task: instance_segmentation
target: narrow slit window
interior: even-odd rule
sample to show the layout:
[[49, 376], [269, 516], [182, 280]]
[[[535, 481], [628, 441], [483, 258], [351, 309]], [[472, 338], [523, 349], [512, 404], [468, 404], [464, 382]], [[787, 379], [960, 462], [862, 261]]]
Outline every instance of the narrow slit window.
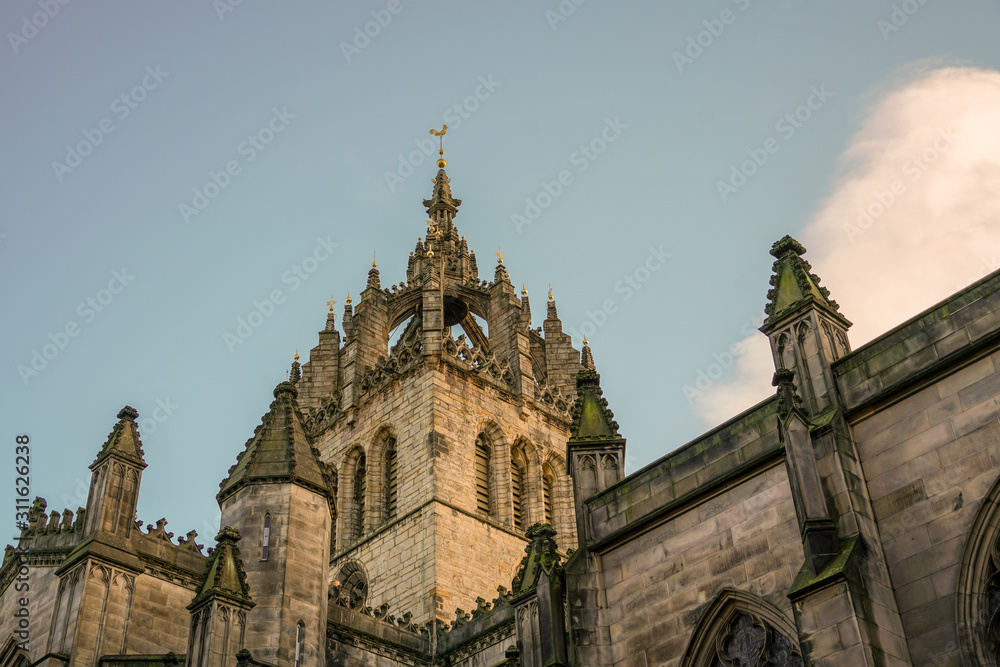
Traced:
[[262, 541], [261, 560], [264, 561], [268, 560], [269, 543], [271, 524], [271, 518], [269, 514], [265, 514], [262, 537]]
[[295, 651], [295, 656], [294, 663], [295, 667], [301, 667], [302, 660], [302, 645], [304, 637], [304, 627], [301, 622], [297, 624], [296, 630]]

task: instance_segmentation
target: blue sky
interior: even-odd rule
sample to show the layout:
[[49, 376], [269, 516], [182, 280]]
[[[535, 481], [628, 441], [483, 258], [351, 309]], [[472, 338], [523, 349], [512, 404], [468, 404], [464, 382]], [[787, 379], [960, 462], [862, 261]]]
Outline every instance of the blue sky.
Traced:
[[[823, 3], [728, 0], [695, 3], [523, 2], [266, 2], [262, 0], [153, 3], [9, 0], [0, 7], [4, 185], [0, 248], [5, 320], [0, 395], [9, 460], [0, 470], [11, 487], [15, 435], [31, 435], [31, 491], [59, 510], [84, 504], [90, 464], [126, 403], [138, 408], [147, 459], [138, 514], [147, 524], [165, 516], [176, 535], [195, 528], [207, 542], [217, 524], [216, 487], [260, 420], [297, 347], [305, 357], [325, 322], [326, 300], [361, 290], [375, 250], [384, 285], [404, 280], [406, 256], [425, 227], [422, 204], [434, 173], [428, 130], [449, 123], [446, 148], [453, 191], [464, 203], [455, 222], [477, 252], [484, 277], [501, 247], [514, 282], [527, 284], [539, 325], [550, 283], [566, 330], [589, 335], [606, 395], [628, 441], [628, 472], [655, 460], [770, 393], [768, 363], [756, 333], [768, 286], [771, 243], [788, 233], [805, 242], [815, 269], [853, 322], [855, 346], [1000, 265], [994, 263], [996, 209], [1000, 6], [975, 0]], [[961, 118], [960, 138], [944, 144], [862, 236], [849, 229], [866, 202], [888, 188], [910, 155], [920, 156], [953, 121]], [[242, 343], [225, 338], [258, 307], [268, 315]], [[31, 361], [49, 343], [50, 359]]]

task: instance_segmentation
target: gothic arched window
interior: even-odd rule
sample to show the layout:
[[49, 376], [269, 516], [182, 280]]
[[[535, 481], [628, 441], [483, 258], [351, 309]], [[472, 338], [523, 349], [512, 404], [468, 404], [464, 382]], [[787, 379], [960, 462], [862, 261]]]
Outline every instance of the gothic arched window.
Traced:
[[695, 630], [681, 662], [682, 667], [803, 667], [804, 663], [798, 644], [796, 627], [777, 609], [763, 600], [743, 591], [728, 589], [722, 592], [704, 613]]
[[484, 434], [480, 434], [477, 438], [475, 450], [475, 474], [476, 496], [476, 507], [479, 512], [491, 514], [492, 510], [490, 495], [490, 466], [491, 448]]
[[973, 522], [967, 539], [959, 573], [957, 593], [958, 600], [957, 625], [963, 664], [993, 666], [1000, 665], [1000, 481], [997, 481], [987, 495], [981, 502], [980, 509]]

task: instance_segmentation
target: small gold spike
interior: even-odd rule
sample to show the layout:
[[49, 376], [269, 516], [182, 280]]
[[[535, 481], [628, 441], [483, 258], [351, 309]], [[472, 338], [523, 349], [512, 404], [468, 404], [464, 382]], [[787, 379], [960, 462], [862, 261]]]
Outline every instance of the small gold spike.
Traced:
[[345, 299], [345, 304], [349, 306], [352, 302], [351, 295], [350, 297], [350, 293], [348, 290], [346, 301]]
[[589, 346], [589, 342], [586, 336], [585, 336], [583, 340], [583, 345], [585, 346]]
[[331, 300], [328, 301], [327, 304], [329, 308], [329, 313], [333, 313], [334, 309], [333, 306], [337, 303], [331, 296]]
[[499, 264], [503, 264], [503, 259], [505, 255], [502, 252], [499, 246], [498, 245], [498, 250], [493, 254], [497, 257], [498, 263]]
[[525, 283], [522, 283], [522, 287], [521, 294], [523, 296], [527, 296], [528, 292], [527, 292]]
[[377, 251], [373, 252], [373, 257], [372, 268], [377, 268], [376, 255], [377, 257]]
[[295, 362], [298, 362], [299, 360], [299, 356], [297, 348], [296, 349], [295, 354], [293, 358]]
[[554, 299], [552, 291], [552, 287], [550, 283], [549, 285], [548, 294], [548, 299], [549, 301], [553, 301]]

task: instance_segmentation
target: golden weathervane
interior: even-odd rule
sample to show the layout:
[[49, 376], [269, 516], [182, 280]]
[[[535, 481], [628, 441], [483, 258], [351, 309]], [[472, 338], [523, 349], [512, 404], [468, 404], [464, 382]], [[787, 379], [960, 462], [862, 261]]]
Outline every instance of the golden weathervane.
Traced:
[[445, 123], [440, 131], [433, 129], [429, 130], [429, 134], [439, 137], [440, 141], [439, 155], [440, 157], [437, 162], [437, 166], [442, 169], [446, 166], [446, 162], [443, 157], [444, 153], [443, 146], [443, 137], [447, 131], [447, 126]]

